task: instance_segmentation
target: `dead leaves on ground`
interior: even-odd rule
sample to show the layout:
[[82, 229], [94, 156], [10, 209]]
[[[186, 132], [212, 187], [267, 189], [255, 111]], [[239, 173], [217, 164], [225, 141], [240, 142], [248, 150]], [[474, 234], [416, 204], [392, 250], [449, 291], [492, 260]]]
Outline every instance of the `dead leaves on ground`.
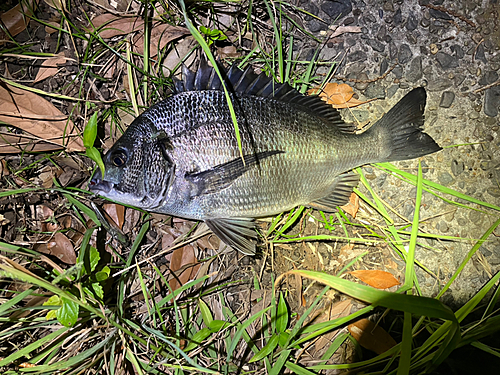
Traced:
[[[121, 35], [126, 35], [134, 32], [143, 30], [144, 26], [144, 21], [139, 17], [119, 17], [109, 13], [105, 13], [96, 17], [92, 22], [93, 27], [91, 31], [95, 32], [97, 31], [102, 38], [110, 38]], [[178, 26], [174, 26], [167, 24], [154, 24], [151, 31], [150, 40], [150, 56], [156, 56], [160, 50], [166, 46], [170, 42], [183, 36], [191, 34], [187, 28]], [[133, 42], [136, 52], [143, 55], [144, 49], [144, 36], [141, 31], [134, 39]]]
[[323, 89], [319, 88], [320, 87], [312, 88], [306, 92], [310, 95], [317, 95], [324, 100], [327, 104], [331, 104], [333, 107], [338, 109], [351, 108], [364, 104], [371, 102], [376, 99], [372, 99], [365, 101], [361, 101], [355, 98], [353, 88], [346, 84], [340, 84], [332, 82], [331, 83], [327, 83]]
[[375, 288], [380, 289], [385, 289], [401, 284], [391, 273], [385, 271], [377, 270], [356, 270], [348, 273], [358, 278], [367, 284]]
[[368, 319], [361, 319], [356, 322], [348, 326], [348, 329], [351, 334], [361, 346], [378, 354], [383, 354], [397, 344], [390, 334], [381, 327]]
[[83, 140], [79, 137], [73, 122], [50, 102], [35, 93], [3, 83], [0, 87], [0, 121], [22, 130], [30, 134], [18, 134], [14, 132], [0, 132], [0, 153], [17, 153], [27, 151], [51, 151], [65, 148], [69, 151], [84, 151]]
[[[1, 14], [0, 18], [3, 25], [12, 38], [17, 35], [26, 29], [26, 27], [30, 20], [30, 18], [33, 14], [33, 9], [37, 6], [38, 0], [28, 0], [28, 1], [20, 3], [9, 10]], [[6, 43], [3, 41], [8, 40], [8, 38], [3, 28], [0, 28], [0, 45]]]

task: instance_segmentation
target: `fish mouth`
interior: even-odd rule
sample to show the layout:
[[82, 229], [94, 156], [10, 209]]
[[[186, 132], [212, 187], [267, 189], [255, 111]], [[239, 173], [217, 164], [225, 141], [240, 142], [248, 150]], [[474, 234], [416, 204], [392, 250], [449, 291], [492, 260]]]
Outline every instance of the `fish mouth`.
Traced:
[[95, 192], [99, 193], [100, 192], [104, 193], [108, 193], [113, 189], [114, 185], [112, 182], [111, 182], [94, 177], [89, 183], [89, 190]]

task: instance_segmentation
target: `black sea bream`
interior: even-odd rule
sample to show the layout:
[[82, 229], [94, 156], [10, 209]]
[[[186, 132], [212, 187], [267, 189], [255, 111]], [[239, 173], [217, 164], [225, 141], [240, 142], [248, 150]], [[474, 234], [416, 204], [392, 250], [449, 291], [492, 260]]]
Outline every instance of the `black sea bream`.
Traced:
[[287, 84], [277, 84], [263, 74], [257, 76], [247, 70], [243, 72], [234, 66], [227, 72], [225, 82], [231, 96], [241, 137], [244, 162], [240, 155], [230, 112], [220, 80], [211, 67], [203, 66], [195, 73], [185, 70], [183, 80], [176, 82], [176, 93], [150, 108], [134, 120], [123, 135], [104, 156], [105, 177], [98, 170], [90, 182], [91, 190], [104, 197], [150, 211], [203, 221], [226, 244], [246, 254], [254, 254], [256, 245], [248, 239], [256, 236], [254, 218], [274, 215], [300, 205], [304, 205], [330, 212], [347, 202], [351, 192], [358, 182], [358, 175], [348, 171], [363, 164], [416, 158], [442, 149], [431, 137], [422, 131], [426, 93], [422, 87], [411, 91], [373, 126], [361, 134], [356, 134], [354, 126], [344, 123], [339, 112], [316, 96], [304, 96]]

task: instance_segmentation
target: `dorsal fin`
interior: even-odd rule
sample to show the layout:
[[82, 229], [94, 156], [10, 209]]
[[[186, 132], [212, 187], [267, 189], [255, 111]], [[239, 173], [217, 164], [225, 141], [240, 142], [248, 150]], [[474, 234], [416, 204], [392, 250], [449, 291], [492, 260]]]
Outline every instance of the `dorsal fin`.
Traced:
[[[297, 91], [287, 83], [276, 83], [271, 77], [267, 77], [264, 72], [258, 75], [254, 73], [250, 66], [243, 71], [234, 64], [227, 71], [219, 64], [219, 69], [223, 75], [226, 86], [230, 91], [240, 97], [247, 96], [256, 96], [264, 98], [272, 98], [279, 101], [290, 103], [301, 106], [305, 110], [325, 119], [330, 123], [337, 126], [342, 132], [353, 133], [357, 128], [351, 124], [347, 124], [342, 120], [338, 111], [334, 108], [323, 101], [317, 96], [306, 96]], [[182, 71], [183, 81], [174, 81], [176, 93], [192, 91], [217, 90], [222, 90], [221, 80], [212, 67], [209, 67], [205, 58], [201, 58], [196, 73], [190, 71], [187, 67], [183, 66]]]

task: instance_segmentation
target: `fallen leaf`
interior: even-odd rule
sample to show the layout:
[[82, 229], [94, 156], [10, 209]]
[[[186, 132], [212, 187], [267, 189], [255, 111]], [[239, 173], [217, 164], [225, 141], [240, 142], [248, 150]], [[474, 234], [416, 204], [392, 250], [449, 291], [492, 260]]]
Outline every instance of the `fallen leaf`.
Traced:
[[63, 0], [44, 0], [45, 3], [52, 8], [56, 10], [67, 12], [65, 1]]
[[0, 87], [0, 121], [25, 131], [33, 136], [13, 133], [0, 133], [0, 153], [17, 153], [23, 151], [45, 151], [65, 148], [69, 151], [81, 151], [85, 149], [81, 138], [77, 136], [74, 124], [51, 103], [42, 97], [29, 91], [20, 89], [3, 83]]
[[[30, 1], [20, 3], [4, 13], [0, 17], [3, 25], [12, 37], [17, 35], [26, 29], [27, 23], [30, 21], [30, 17], [33, 15], [33, 11], [36, 6], [35, 0], [28, 0]], [[2, 29], [0, 33], [1, 39], [8, 39], [1, 34], [4, 34]]]
[[330, 38], [334, 38], [341, 35], [345, 33], [360, 33], [361, 31], [361, 27], [359, 26], [338, 26], [330, 37]]
[[368, 103], [376, 99], [371, 99], [367, 101], [361, 101], [353, 97], [354, 93], [352, 87], [346, 84], [340, 84], [333, 82], [329, 82], [331, 83], [327, 83], [323, 89], [319, 88], [320, 87], [312, 88], [306, 92], [310, 95], [317, 95], [324, 100], [327, 104], [331, 104], [335, 108], [339, 109], [346, 108], [350, 108], [358, 106], [362, 104]]
[[[158, 24], [153, 26], [150, 37], [150, 56], [152, 57], [156, 56], [161, 49], [165, 47], [168, 43], [185, 35], [191, 35], [188, 29], [183, 27], [177, 26], [173, 26], [166, 24]], [[140, 54], [144, 53], [144, 35], [138, 35], [134, 41], [134, 46], [136, 50]]]
[[385, 289], [401, 284], [391, 273], [385, 271], [377, 270], [357, 270], [348, 273], [358, 278], [367, 284], [375, 288], [380, 289]]
[[64, 52], [61, 53], [51, 58], [45, 60], [42, 64], [40, 68], [34, 81], [36, 83], [55, 75], [59, 69], [57, 65], [61, 64], [65, 64], [68, 59], [64, 56]]
[[381, 354], [389, 350], [397, 344], [395, 340], [382, 328], [371, 321], [367, 319], [361, 319], [354, 323], [349, 325], [348, 324], [348, 329], [351, 334], [361, 346], [378, 354]]
[[216, 49], [218, 50], [218, 54], [222, 57], [220, 58], [236, 58], [240, 56], [235, 46], [231, 45], [223, 47]]
[[[198, 270], [200, 266], [195, 255], [194, 249], [192, 245], [187, 245], [183, 247], [173, 251], [170, 261], [170, 270], [176, 273], [177, 277], [172, 278], [169, 282], [170, 287], [174, 291], [195, 277]], [[182, 270], [180, 269], [184, 269], [180, 274], [176, 272]]]
[[76, 264], [76, 256], [73, 245], [69, 239], [62, 233], [58, 232], [54, 236], [51, 241], [47, 245], [47, 249], [51, 255], [55, 256], [63, 262], [67, 264]]
[[123, 227], [124, 222], [125, 218], [125, 208], [124, 206], [112, 203], [113, 204], [104, 204], [103, 207], [108, 216], [112, 219], [116, 226], [121, 230]]
[[354, 218], [355, 218], [357, 213], [359, 209], [359, 196], [353, 192], [352, 192], [350, 196], [349, 201], [348, 203], [340, 207], [343, 210], [349, 214]]
[[119, 17], [114, 15], [110, 13], [105, 13], [96, 17], [92, 21], [93, 28], [91, 31], [95, 32], [99, 30], [98, 32], [101, 37], [105, 39], [114, 37], [120, 35], [124, 35], [143, 29], [144, 21], [139, 17]]
[[[327, 321], [336, 319], [348, 316], [350, 313], [352, 305], [352, 301], [348, 299], [348, 300], [339, 301], [331, 305], [331, 307], [323, 310], [319, 316], [314, 318], [314, 323], [321, 323]], [[331, 344], [333, 338], [338, 334], [338, 330], [334, 330], [322, 335], [315, 344], [315, 348], [316, 352], [318, 352]]]
[[37, 217], [37, 218], [41, 223], [41, 231], [44, 232], [53, 232], [57, 230], [59, 226], [59, 225], [49, 221], [48, 220], [54, 216], [54, 213], [52, 209], [44, 205], [38, 205], [36, 209]]

